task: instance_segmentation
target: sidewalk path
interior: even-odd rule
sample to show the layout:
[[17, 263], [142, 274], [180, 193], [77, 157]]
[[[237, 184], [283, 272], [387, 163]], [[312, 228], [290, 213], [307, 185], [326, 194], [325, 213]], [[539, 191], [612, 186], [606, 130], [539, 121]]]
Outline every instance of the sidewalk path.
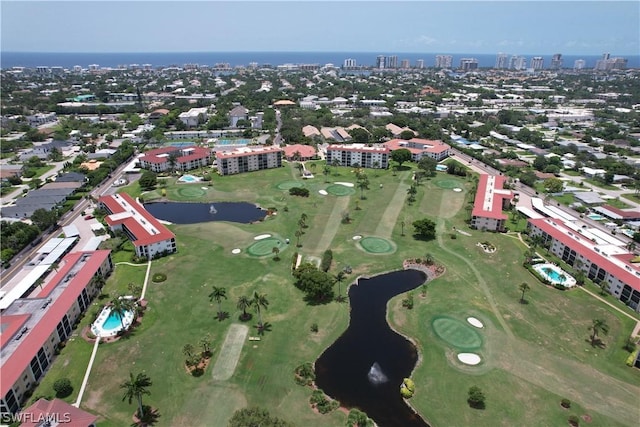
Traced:
[[100, 342], [100, 337], [97, 337], [95, 342], [88, 366], [78, 395], [77, 399], [73, 405], [74, 407], [79, 408], [89, 377], [97, 352], [98, 347]]

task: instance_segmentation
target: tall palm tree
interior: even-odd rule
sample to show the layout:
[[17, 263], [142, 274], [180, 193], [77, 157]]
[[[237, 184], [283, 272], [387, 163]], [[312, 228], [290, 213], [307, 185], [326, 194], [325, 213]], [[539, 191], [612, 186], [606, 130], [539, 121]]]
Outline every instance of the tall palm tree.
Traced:
[[120, 387], [126, 390], [122, 400], [127, 400], [130, 405], [135, 397], [138, 404], [138, 418], [141, 419], [145, 416], [142, 401], [142, 395], [151, 395], [148, 389], [152, 384], [151, 380], [145, 373], [138, 373], [134, 378], [134, 374], [130, 372], [130, 379], [121, 384]]
[[258, 315], [258, 323], [261, 328], [263, 324], [261, 317], [261, 307], [266, 309], [269, 303], [266, 297], [266, 294], [261, 294], [255, 291], [253, 296], [252, 303]]
[[525, 282], [523, 282], [519, 287], [519, 288], [522, 292], [521, 298], [520, 301], [523, 305], [525, 302], [525, 294], [530, 288], [530, 286]]
[[341, 270], [334, 276], [335, 280], [338, 284], [338, 289], [339, 287], [338, 293], [337, 300], [340, 301], [342, 300], [341, 289], [341, 283], [344, 279], [346, 276], [345, 271]]
[[605, 320], [601, 319], [593, 319], [590, 329], [592, 333], [590, 337], [592, 347], [595, 346], [596, 340], [598, 339], [598, 335], [601, 334], [608, 335], [609, 327]]
[[213, 286], [213, 290], [209, 295], [210, 301], [216, 300], [215, 301], [217, 302], [218, 306], [218, 316], [220, 316], [222, 312], [221, 307], [221, 303], [222, 299], [227, 299], [226, 290], [226, 288], [222, 287]]
[[250, 315], [246, 312], [247, 308], [251, 307], [252, 303], [251, 299], [246, 296], [240, 296], [238, 299], [236, 307], [240, 310], [244, 311], [243, 312], [241, 316], [241, 320], [246, 320], [248, 319]]
[[400, 222], [401, 226], [401, 236], [404, 236], [405, 235], [404, 230], [405, 225], [405, 221], [404, 220]]
[[279, 255], [280, 251], [278, 247], [276, 246], [275, 245], [272, 249], [272, 253], [274, 254], [274, 258], [273, 259], [277, 261], [278, 259], [279, 261]]
[[295, 231], [295, 235], [297, 239], [297, 241], [296, 246], [298, 247], [302, 246], [300, 244], [300, 237], [302, 236], [303, 232], [303, 231], [299, 229]]
[[360, 189], [361, 193], [361, 199], [364, 199], [364, 190], [368, 190], [369, 188], [369, 180], [366, 174], [362, 173], [360, 174], [359, 174], [357, 179], [356, 186]]
[[133, 303], [130, 299], [123, 298], [120, 296], [116, 296], [110, 301], [111, 307], [111, 312], [120, 320], [122, 328], [124, 328], [124, 324], [123, 320], [127, 312], [133, 310]]
[[329, 165], [325, 165], [323, 168], [323, 173], [325, 177], [325, 182], [329, 182], [328, 181], [327, 177], [330, 175], [331, 171], [331, 169]]

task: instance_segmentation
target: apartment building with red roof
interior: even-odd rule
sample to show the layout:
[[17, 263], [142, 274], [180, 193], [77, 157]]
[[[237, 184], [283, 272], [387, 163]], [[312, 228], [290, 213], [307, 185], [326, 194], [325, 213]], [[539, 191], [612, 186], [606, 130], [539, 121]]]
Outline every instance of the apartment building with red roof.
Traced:
[[326, 160], [329, 165], [335, 161], [344, 166], [352, 166], [357, 165], [364, 168], [378, 168], [387, 169], [389, 162], [390, 150], [384, 146], [371, 146], [359, 143], [353, 144], [337, 144], [329, 145], [326, 149]]
[[430, 140], [417, 138], [413, 138], [409, 140], [395, 139], [385, 142], [383, 145], [387, 147], [391, 151], [403, 148], [407, 149], [411, 152], [413, 161], [418, 162], [424, 157], [430, 157], [439, 162], [449, 157], [451, 147], [447, 144], [439, 140]]
[[241, 147], [232, 151], [222, 152], [220, 151], [216, 152], [217, 170], [220, 175], [229, 175], [260, 170], [281, 167], [282, 165], [282, 158], [284, 150], [279, 147], [273, 146], [266, 146], [262, 147]]
[[579, 226], [553, 218], [528, 219], [528, 225], [530, 236], [540, 236], [545, 245], [549, 247], [549, 251], [568, 264], [581, 271], [590, 279], [604, 284], [610, 293], [636, 311], [640, 311], [640, 262], [631, 262], [638, 258], [624, 247], [613, 244]]
[[138, 202], [126, 193], [118, 193], [118, 194], [102, 196], [98, 201], [100, 207], [106, 210], [108, 214], [104, 219], [112, 231], [123, 231], [132, 242], [137, 256], [145, 259], [149, 259], [166, 254], [175, 253], [177, 249], [175, 235], [152, 215]]
[[100, 291], [96, 277], [106, 277], [114, 267], [108, 250], [72, 252], [62, 259], [61, 266], [55, 275], [35, 298], [23, 298], [13, 301], [2, 313], [0, 320], [0, 370], [1, 374], [0, 389], [0, 413], [16, 413], [30, 391], [44, 376], [54, 357], [58, 344], [65, 341], [72, 332], [74, 324], [86, 310], [92, 300]]
[[213, 156], [212, 151], [208, 148], [194, 146], [182, 147], [175, 147], [171, 146], [152, 150], [145, 152], [143, 156], [138, 159], [141, 168], [145, 168], [157, 173], [171, 170], [172, 166], [175, 170], [186, 171], [209, 165], [212, 161]]
[[503, 211], [508, 208], [513, 197], [513, 193], [509, 190], [503, 188], [506, 181], [506, 177], [501, 175], [496, 176], [492, 175], [482, 174], [479, 179], [472, 212], [471, 227], [477, 229], [487, 231], [496, 231], [500, 232], [505, 231], [505, 224], [508, 217]]

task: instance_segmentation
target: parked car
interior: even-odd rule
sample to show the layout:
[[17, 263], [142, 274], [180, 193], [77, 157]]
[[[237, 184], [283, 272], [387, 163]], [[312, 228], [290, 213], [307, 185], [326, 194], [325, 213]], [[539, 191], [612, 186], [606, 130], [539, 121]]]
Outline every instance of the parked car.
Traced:
[[94, 218], [95, 217], [91, 215], [87, 215], [83, 218], [86, 220], [89, 220]]

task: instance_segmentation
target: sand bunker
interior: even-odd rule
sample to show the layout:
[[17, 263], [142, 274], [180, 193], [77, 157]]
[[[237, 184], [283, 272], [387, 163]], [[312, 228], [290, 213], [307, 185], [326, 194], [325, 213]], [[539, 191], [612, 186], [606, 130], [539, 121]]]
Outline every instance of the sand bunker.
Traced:
[[201, 187], [202, 190], [207, 190], [207, 187]]
[[459, 353], [457, 356], [460, 362], [461, 362], [468, 365], [475, 365], [479, 364], [481, 360], [480, 356], [474, 353]]
[[232, 250], [231, 253], [234, 254], [238, 254], [242, 251], [240, 250], [242, 249], [236, 248]]
[[456, 192], [462, 192], [462, 189], [460, 188], [453, 188], [453, 191]]
[[319, 194], [324, 195], [324, 196], [328, 195], [328, 192], [324, 190], [319, 190]]
[[362, 239], [362, 236], [360, 235], [356, 235], [351, 238], [354, 240], [358, 240]]
[[481, 321], [474, 317], [469, 317], [466, 319], [468, 323], [477, 328], [483, 328], [483, 324]]
[[335, 182], [335, 184], [344, 185], [342, 186], [350, 187], [354, 187], [354, 184], [353, 183], [345, 182]]
[[255, 235], [254, 240], [262, 240], [268, 238], [272, 236], [271, 234], [262, 234], [260, 235], [256, 236]]

